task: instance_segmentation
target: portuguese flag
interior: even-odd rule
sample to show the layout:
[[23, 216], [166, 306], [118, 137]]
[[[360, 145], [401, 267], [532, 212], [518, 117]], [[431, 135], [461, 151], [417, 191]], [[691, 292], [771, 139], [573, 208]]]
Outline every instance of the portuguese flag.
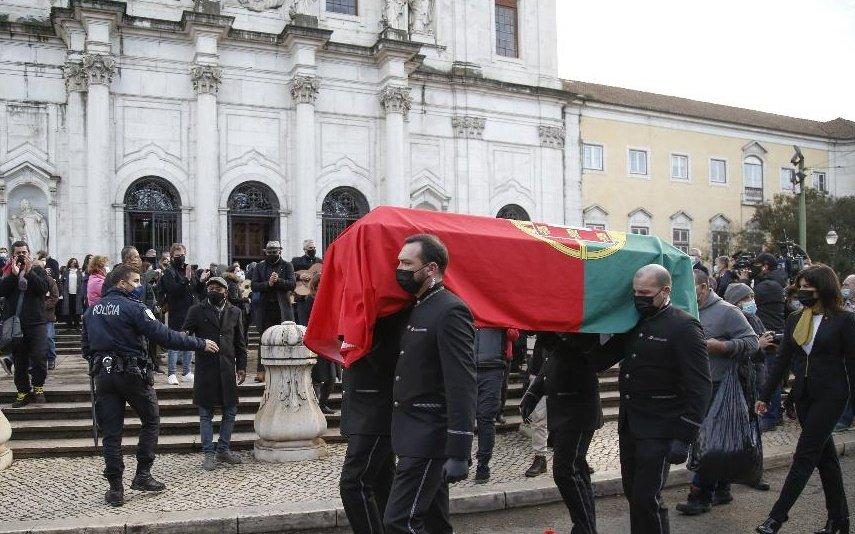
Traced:
[[318, 355], [348, 365], [363, 356], [371, 347], [375, 319], [394, 313], [413, 301], [396, 283], [397, 256], [406, 237], [419, 233], [436, 234], [447, 246], [450, 258], [444, 284], [468, 304], [479, 327], [498, 327], [534, 331], [618, 333], [631, 329], [639, 319], [633, 303], [632, 278], [638, 268], [651, 263], [662, 264], [673, 276], [672, 303], [697, 316], [697, 308], [691, 258], [656, 237], [477, 216], [388, 207], [379, 207], [348, 228], [326, 251], [320, 284], [304, 343]]

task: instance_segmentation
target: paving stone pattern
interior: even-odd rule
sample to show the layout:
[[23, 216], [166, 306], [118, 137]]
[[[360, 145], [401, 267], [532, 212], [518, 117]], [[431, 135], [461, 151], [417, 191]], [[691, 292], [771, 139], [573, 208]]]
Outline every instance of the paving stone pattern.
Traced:
[[[217, 508], [274, 505], [334, 499], [338, 499], [338, 480], [346, 444], [328, 444], [329, 456], [320, 460], [287, 464], [266, 464], [255, 461], [250, 452], [241, 453], [245, 464], [232, 467], [221, 466], [214, 472], [201, 470], [202, 454], [159, 454], [152, 473], [167, 485], [168, 490], [159, 494], [146, 494], [128, 489], [137, 463], [133, 456], [126, 456], [126, 505], [116, 510], [103, 504], [106, 481], [102, 478], [103, 460], [98, 457], [16, 459], [9, 470], [0, 472], [0, 501], [3, 505], [2, 519], [18, 521], [110, 517], [150, 512], [189, 511]], [[523, 474], [530, 464], [532, 455], [529, 438], [520, 433], [497, 435], [490, 485], [526, 480]], [[609, 423], [596, 434], [590, 450], [589, 461], [597, 471], [617, 470], [619, 466], [616, 423]], [[794, 445], [798, 435], [797, 424], [790, 422], [779, 430], [764, 434], [764, 442], [773, 445]], [[471, 479], [453, 486], [451, 494], [474, 485]]]

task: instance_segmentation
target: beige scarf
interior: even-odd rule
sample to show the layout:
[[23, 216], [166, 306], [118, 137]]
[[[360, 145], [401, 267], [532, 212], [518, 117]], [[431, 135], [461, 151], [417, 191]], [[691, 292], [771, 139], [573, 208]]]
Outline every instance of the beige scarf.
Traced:
[[803, 346], [811, 341], [813, 335], [812, 320], [817, 311], [813, 308], [804, 308], [793, 332], [793, 339], [798, 345]]

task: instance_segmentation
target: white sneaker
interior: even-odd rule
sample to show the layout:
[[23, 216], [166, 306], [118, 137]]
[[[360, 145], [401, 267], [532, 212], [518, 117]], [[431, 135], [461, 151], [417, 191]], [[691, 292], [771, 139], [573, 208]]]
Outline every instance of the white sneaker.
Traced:
[[194, 379], [194, 375], [192, 372], [181, 376], [181, 381], [183, 382], [192, 383]]
[[170, 374], [167, 379], [167, 383], [171, 385], [178, 385], [179, 383], [177, 376], [174, 374]]

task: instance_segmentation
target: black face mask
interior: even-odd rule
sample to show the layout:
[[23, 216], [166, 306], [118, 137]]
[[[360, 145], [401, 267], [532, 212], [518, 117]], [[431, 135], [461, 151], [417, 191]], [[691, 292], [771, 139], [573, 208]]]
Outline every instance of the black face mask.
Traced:
[[225, 298], [225, 294], [220, 292], [214, 291], [208, 291], [207, 296], [209, 300], [213, 305], [218, 306], [224, 302]]
[[415, 271], [400, 269], [396, 269], [396, 279], [401, 288], [406, 292], [414, 296], [422, 288], [423, 282], [415, 281], [415, 274], [428, 266], [423, 266], [423, 267]]
[[175, 256], [172, 260], [172, 264], [177, 268], [183, 268], [185, 265], [185, 256], [181, 255], [182, 256]]
[[266, 254], [266, 261], [271, 264], [274, 264], [279, 260], [280, 256], [277, 252], [276, 254]]
[[314, 249], [309, 249], [306, 251], [306, 255], [311, 258], [314, 258], [316, 255], [316, 250]]
[[797, 299], [803, 306], [807, 308], [812, 307], [817, 303], [819, 299], [814, 295], [814, 290], [800, 289], [797, 294]]
[[652, 296], [634, 296], [634, 304], [639, 314], [644, 318], [650, 317], [656, 314], [661, 309], [654, 304], [654, 299], [662, 292], [661, 291]]

